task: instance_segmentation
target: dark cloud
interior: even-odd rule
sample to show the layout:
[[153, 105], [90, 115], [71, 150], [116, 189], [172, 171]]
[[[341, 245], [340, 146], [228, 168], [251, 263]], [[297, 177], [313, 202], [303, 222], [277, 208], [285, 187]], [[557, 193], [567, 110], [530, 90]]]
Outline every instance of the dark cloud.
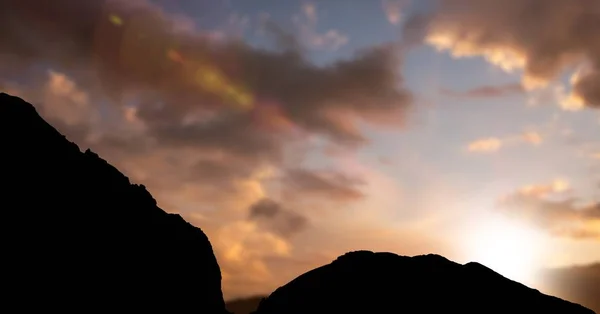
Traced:
[[549, 186], [538, 186], [521, 190], [503, 198], [500, 202], [500, 207], [503, 212], [511, 217], [528, 221], [548, 231], [556, 236], [583, 239], [593, 239], [600, 240], [600, 203], [582, 204], [580, 200], [567, 195], [560, 195], [559, 191]]
[[[51, 2], [26, 1], [3, 1], [2, 6], [2, 38], [0, 48], [13, 64], [24, 67], [31, 62], [39, 62], [62, 69], [74, 68], [91, 74], [79, 73], [78, 78], [88, 89], [93, 77], [100, 75], [103, 90], [122, 100], [126, 92], [133, 90], [140, 96], [143, 105], [139, 115], [157, 136], [173, 141], [179, 139], [182, 144], [206, 141], [207, 137], [219, 142], [221, 132], [228, 130], [222, 137], [226, 147], [230, 140], [237, 141], [240, 132], [245, 135], [248, 150], [254, 150], [252, 143], [266, 142], [259, 135], [248, 132], [251, 118], [234, 110], [218, 121], [203, 127], [184, 125], [183, 119], [192, 114], [211, 112], [226, 106], [228, 101], [199, 84], [198, 71], [200, 66], [209, 66], [219, 72], [231, 84], [237, 84], [253, 97], [256, 106], [268, 100], [280, 107], [283, 114], [300, 128], [321, 133], [337, 140], [359, 142], [364, 140], [351, 125], [358, 120], [376, 122], [395, 114], [398, 121], [411, 99], [406, 91], [398, 88], [398, 56], [392, 47], [378, 47], [359, 53], [355, 59], [342, 61], [327, 67], [315, 67], [295, 51], [273, 52], [256, 49], [239, 42], [215, 42], [202, 35], [201, 31], [182, 31], [178, 25], [185, 23], [144, 1], [88, 1], [60, 0]], [[174, 62], [169, 56], [186, 60], [187, 66]]]
[[463, 98], [493, 98], [516, 95], [523, 94], [525, 90], [520, 83], [511, 84], [491, 86], [482, 86], [474, 88], [464, 91], [457, 91], [446, 89], [442, 89], [441, 92], [444, 95], [452, 97]]
[[597, 39], [600, 32], [600, 2], [596, 0], [510, 0], [506, 1], [490, 0], [439, 0], [433, 13], [427, 16], [417, 16], [407, 23], [407, 35], [412, 36], [422, 36], [428, 42], [442, 49], [449, 49], [456, 57], [473, 56], [484, 56], [489, 61], [509, 70], [523, 68], [526, 84], [555, 79], [568, 70], [572, 70], [576, 66], [585, 65], [584, 70], [578, 79], [574, 81], [574, 95], [591, 107], [600, 107], [600, 43]]
[[[411, 104], [411, 95], [403, 88], [400, 74], [401, 56], [394, 45], [383, 45], [359, 51], [354, 57], [325, 66], [317, 66], [308, 61], [297, 44], [270, 51], [252, 47], [238, 40], [217, 40], [208, 32], [196, 28], [188, 17], [171, 14], [146, 0], [58, 0], [54, 1], [9, 0], [0, 2], [0, 86], [17, 82], [26, 85], [25, 98], [39, 105], [45, 117], [83, 147], [91, 147], [118, 165], [127, 158], [164, 150], [177, 150], [189, 159], [178, 163], [187, 170], [178, 172], [181, 182], [204, 181], [219, 187], [226, 187], [228, 180], [247, 179], [258, 169], [267, 165], [281, 166], [285, 163], [284, 152], [297, 143], [302, 143], [307, 135], [318, 134], [338, 144], [354, 147], [368, 142], [358, 129], [358, 123], [400, 127]], [[87, 97], [85, 107], [100, 116], [101, 121], [95, 126], [85, 119], [66, 124], [64, 115], [49, 117], [69, 95], [62, 95], [53, 101], [47, 101], [50, 94], [38, 92], [47, 84], [48, 68], [69, 78], [72, 86], [69, 93], [82, 93]], [[353, 191], [332, 188], [338, 197], [355, 198], [360, 194]], [[294, 36], [278, 29], [275, 39], [294, 42]], [[135, 131], [114, 127], [119, 119], [129, 125], [135, 125]]]
[[308, 223], [307, 218], [297, 213], [284, 209], [281, 204], [273, 200], [265, 198], [251, 205], [249, 211], [249, 219], [264, 223], [267, 227], [276, 233], [285, 237], [288, 237], [301, 231], [307, 227]]
[[366, 183], [358, 178], [348, 176], [339, 172], [329, 171], [311, 171], [303, 169], [291, 169], [287, 171], [283, 180], [291, 194], [305, 195], [309, 195], [327, 200], [342, 202], [348, 202], [360, 200], [365, 196], [359, 188]]
[[250, 209], [250, 218], [265, 217], [272, 218], [278, 215], [281, 211], [280, 205], [276, 202], [269, 199], [263, 199], [257, 203], [252, 205]]
[[206, 159], [197, 161], [189, 170], [189, 178], [191, 181], [204, 180], [216, 184], [219, 182], [229, 182], [237, 178], [245, 178], [251, 176], [253, 169], [249, 165], [245, 165], [243, 161], [235, 161], [233, 160], [229, 161], [221, 159]]

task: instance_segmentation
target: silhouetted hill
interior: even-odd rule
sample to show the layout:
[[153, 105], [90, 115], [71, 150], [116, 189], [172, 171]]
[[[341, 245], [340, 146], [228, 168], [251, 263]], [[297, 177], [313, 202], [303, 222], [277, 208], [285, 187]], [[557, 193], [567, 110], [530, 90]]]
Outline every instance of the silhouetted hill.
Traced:
[[255, 297], [242, 298], [231, 300], [226, 302], [226, 306], [227, 310], [234, 314], [249, 314], [253, 312], [257, 309], [259, 304], [266, 296], [253, 296]]
[[[546, 291], [554, 295], [569, 301], [578, 303], [593, 310], [597, 313], [600, 313], [600, 263], [591, 265], [545, 270], [540, 274], [545, 280]], [[261, 300], [268, 296], [256, 296], [254, 297], [244, 298], [231, 300], [226, 302], [226, 308], [231, 312], [235, 314], [249, 314], [256, 310]]]
[[178, 215], [165, 213], [142, 185], [131, 184], [128, 178], [91, 151], [81, 152], [76, 144], [70, 142], [39, 116], [33, 106], [16, 97], [0, 93], [0, 177], [4, 183], [1, 189], [4, 240], [2, 261], [5, 309], [14, 304], [13, 312], [28, 312], [58, 310], [62, 312], [90, 312], [98, 310], [114, 312], [225, 313], [224, 302], [221, 290], [221, 273], [208, 238], [201, 230], [189, 224]]
[[579, 303], [590, 308], [600, 314], [600, 263], [591, 265], [587, 266], [572, 267], [548, 270], [543, 273], [543, 277], [546, 278], [546, 285], [549, 292], [571, 301]]
[[581, 306], [549, 296], [507, 279], [480, 264], [472, 263], [461, 265], [436, 255], [405, 257], [389, 253], [376, 253], [365, 251], [359, 251], [345, 254], [332, 263], [305, 273], [274, 292], [261, 303], [256, 313], [263, 314], [284, 313], [288, 314], [303, 313], [461, 313], [549, 313], [590, 314], [594, 312]]

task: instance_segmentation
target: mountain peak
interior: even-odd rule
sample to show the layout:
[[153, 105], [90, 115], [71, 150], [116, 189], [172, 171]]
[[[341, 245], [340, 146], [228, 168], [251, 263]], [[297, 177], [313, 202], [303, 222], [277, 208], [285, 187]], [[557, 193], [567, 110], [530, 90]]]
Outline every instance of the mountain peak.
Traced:
[[11, 288], [9, 300], [18, 304], [19, 311], [78, 310], [100, 309], [142, 312], [153, 311], [213, 313], [217, 314], [226, 313], [221, 288], [221, 273], [210, 243], [202, 230], [189, 224], [179, 215], [167, 213], [159, 207], [144, 185], [131, 184], [130, 179], [90, 149], [83, 152], [40, 117], [33, 106], [19, 98], [2, 93], [0, 97], [0, 141], [3, 150], [0, 159], [1, 179], [5, 182], [2, 192], [3, 203], [7, 208], [4, 229], [11, 237], [4, 251], [7, 273], [3, 280]]
[[317, 268], [302, 275], [275, 291], [259, 305], [256, 314], [295, 313], [339, 313], [360, 312], [368, 313], [397, 312], [441, 313], [445, 312], [478, 313], [546, 313], [592, 314], [593, 312], [581, 306], [546, 295], [503, 277], [490, 269], [478, 263], [459, 264], [451, 261], [442, 256], [433, 254], [411, 257], [401, 256], [391, 253], [377, 253], [366, 251], [357, 251], [344, 254], [330, 264]]

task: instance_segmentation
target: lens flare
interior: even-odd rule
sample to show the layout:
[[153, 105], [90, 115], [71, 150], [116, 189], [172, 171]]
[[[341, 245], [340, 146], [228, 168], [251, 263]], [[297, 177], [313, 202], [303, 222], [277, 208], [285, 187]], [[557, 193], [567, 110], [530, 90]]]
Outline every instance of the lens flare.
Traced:
[[118, 16], [114, 14], [110, 14], [112, 15], [109, 15], [109, 21], [113, 24], [117, 26], [122, 26], [123, 24], [123, 20]]

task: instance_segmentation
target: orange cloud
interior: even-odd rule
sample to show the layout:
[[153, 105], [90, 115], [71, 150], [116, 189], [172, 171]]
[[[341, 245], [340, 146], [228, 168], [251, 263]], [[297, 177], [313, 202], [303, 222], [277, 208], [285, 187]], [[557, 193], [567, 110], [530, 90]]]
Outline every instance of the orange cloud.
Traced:
[[409, 25], [408, 32], [423, 32], [425, 42], [441, 51], [449, 51], [451, 55], [457, 58], [472, 57], [481, 57], [504, 71], [522, 73], [522, 85], [528, 89], [545, 87], [558, 78], [562, 72], [585, 63], [585, 71], [576, 73], [571, 81], [572, 89], [559, 105], [568, 110], [580, 110], [584, 105], [594, 107], [600, 106], [600, 51], [596, 38], [600, 28], [596, 21], [600, 19], [600, 2], [593, 0], [510, 0], [506, 1], [488, 0], [441, 0], [434, 13], [426, 17], [416, 17]]
[[441, 90], [441, 93], [448, 96], [462, 98], [493, 98], [507, 96], [517, 94], [522, 94], [524, 90], [521, 84], [506, 84], [508, 85], [490, 86], [482, 86], [471, 89], [466, 91], [460, 92], [445, 89]]
[[562, 180], [557, 180], [550, 184], [544, 185], [535, 185], [524, 187], [515, 192], [500, 199], [499, 204], [501, 211], [511, 217], [524, 220], [541, 228], [556, 236], [600, 240], [600, 204], [594, 203], [579, 205], [580, 201], [568, 194], [571, 190], [569, 184]]
[[397, 25], [401, 22], [402, 16], [402, 11], [407, 4], [408, 4], [408, 0], [382, 0], [382, 4], [384, 12], [386, 15], [388, 22], [393, 25]]
[[501, 139], [495, 138], [488, 138], [479, 140], [473, 142], [468, 145], [468, 151], [475, 153], [493, 153], [499, 151], [503, 144]]
[[542, 143], [543, 142], [543, 138], [542, 137], [539, 133], [535, 132], [527, 132], [523, 134], [523, 140], [533, 145], [538, 145]]
[[570, 185], [567, 181], [560, 179], [555, 179], [551, 184], [543, 185], [530, 185], [523, 187], [518, 190], [518, 193], [525, 196], [542, 197], [555, 193], [560, 193], [565, 192], [570, 190]]
[[46, 84], [46, 94], [45, 101], [48, 109], [45, 112], [46, 115], [59, 119], [69, 125], [76, 125], [82, 123], [86, 123], [86, 119], [92, 118], [95, 109], [90, 102], [89, 95], [78, 87], [76, 83], [65, 74], [50, 70], [48, 73], [48, 80]]
[[523, 142], [532, 145], [537, 146], [543, 143], [543, 139], [542, 135], [537, 132], [533, 131], [529, 131], [517, 136], [510, 136], [505, 138], [501, 138], [493, 137], [477, 140], [469, 144], [467, 148], [468, 151], [474, 153], [493, 153], [497, 152], [501, 149], [508, 146], [518, 144]]

